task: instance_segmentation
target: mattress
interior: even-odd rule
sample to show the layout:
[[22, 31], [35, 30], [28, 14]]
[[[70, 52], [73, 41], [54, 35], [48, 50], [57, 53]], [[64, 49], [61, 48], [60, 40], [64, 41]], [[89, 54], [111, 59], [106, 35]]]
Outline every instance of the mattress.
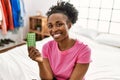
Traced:
[[[91, 48], [92, 52], [91, 59], [92, 57], [92, 62], [91, 62], [88, 70], [85, 76], [86, 80], [120, 80], [120, 71], [119, 66], [120, 68], [120, 48], [115, 47], [102, 44], [95, 42], [95, 41], [83, 36], [75, 34], [71, 34], [72, 37], [84, 42], [86, 44]], [[0, 80], [40, 80], [39, 75], [39, 69], [37, 63], [29, 58], [26, 44], [21, 46], [20, 46], [10, 50], [1, 54], [0, 55]], [[39, 51], [41, 51], [43, 45], [48, 41], [52, 39], [53, 38], [49, 37], [44, 39], [40, 41], [37, 41], [36, 44], [37, 44], [36, 46]]]

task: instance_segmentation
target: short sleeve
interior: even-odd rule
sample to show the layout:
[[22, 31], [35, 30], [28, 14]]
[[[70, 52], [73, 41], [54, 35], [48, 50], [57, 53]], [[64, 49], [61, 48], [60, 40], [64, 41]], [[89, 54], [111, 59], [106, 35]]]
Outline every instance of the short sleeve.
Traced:
[[42, 56], [43, 58], [47, 58], [51, 56], [50, 55], [52, 49], [51, 49], [54, 41], [52, 40], [50, 41], [49, 41], [43, 45], [42, 52]]
[[91, 49], [86, 45], [83, 49], [79, 50], [77, 59], [77, 63], [90, 63], [92, 61], [91, 58]]
[[49, 43], [47, 43], [43, 45], [42, 52], [42, 57], [44, 58], [48, 58], [48, 51], [49, 45], [48, 47]]

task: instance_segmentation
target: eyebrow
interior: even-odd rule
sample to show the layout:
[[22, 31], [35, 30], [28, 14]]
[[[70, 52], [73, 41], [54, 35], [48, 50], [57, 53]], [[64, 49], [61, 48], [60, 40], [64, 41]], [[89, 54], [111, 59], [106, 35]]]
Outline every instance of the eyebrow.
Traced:
[[62, 21], [56, 21], [56, 23], [60, 23]]
[[[54, 23], [63, 23], [61, 21], [57, 21]], [[52, 22], [48, 23], [48, 24], [52, 24], [50, 23]]]

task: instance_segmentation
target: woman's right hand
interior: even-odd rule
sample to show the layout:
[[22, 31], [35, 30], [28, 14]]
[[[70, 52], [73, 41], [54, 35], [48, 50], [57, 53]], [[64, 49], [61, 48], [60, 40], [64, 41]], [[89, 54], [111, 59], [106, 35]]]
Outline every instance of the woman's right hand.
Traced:
[[28, 49], [29, 57], [33, 60], [37, 62], [43, 62], [43, 59], [40, 52], [39, 51], [39, 50], [34, 47], [28, 47]]

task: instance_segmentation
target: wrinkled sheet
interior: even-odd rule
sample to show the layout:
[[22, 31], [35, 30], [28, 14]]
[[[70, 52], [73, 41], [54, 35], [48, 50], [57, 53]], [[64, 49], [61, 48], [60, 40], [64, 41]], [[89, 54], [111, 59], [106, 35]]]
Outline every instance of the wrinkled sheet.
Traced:
[[[94, 41], [83, 36], [82, 36], [75, 34], [71, 34], [71, 36], [81, 41], [82, 41], [90, 47], [92, 51], [92, 56], [91, 54], [92, 62], [90, 64], [89, 68], [85, 76], [86, 80], [120, 80], [120, 48], [116, 48], [116, 47], [109, 46], [102, 44], [100, 44]], [[39, 69], [37, 63], [29, 58], [28, 56], [27, 47], [26, 45], [22, 45], [22, 46], [17, 47], [1, 54], [0, 55], [0, 80], [40, 80], [39, 75]], [[52, 39], [53, 38], [49, 37], [35, 43], [38, 45], [36, 47], [41, 51], [43, 44]]]

